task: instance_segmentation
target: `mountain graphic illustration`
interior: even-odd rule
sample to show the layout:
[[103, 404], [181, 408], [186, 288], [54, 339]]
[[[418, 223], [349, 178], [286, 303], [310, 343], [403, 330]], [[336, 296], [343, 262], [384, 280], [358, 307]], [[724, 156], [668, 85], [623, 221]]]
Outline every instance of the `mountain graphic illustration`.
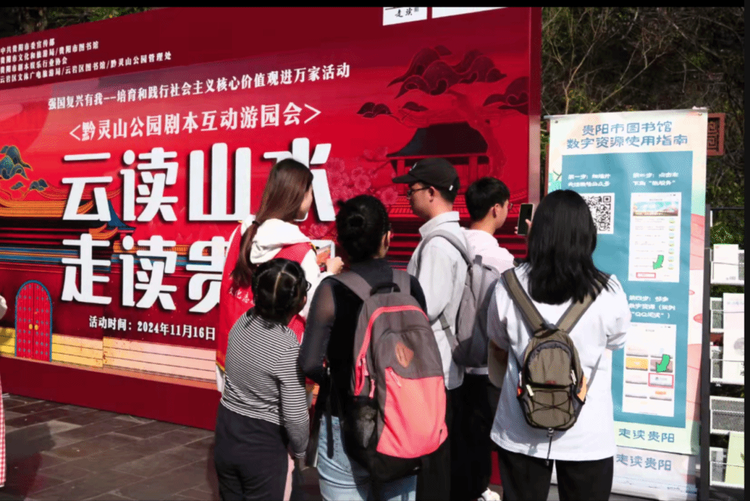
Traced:
[[28, 179], [26, 172], [26, 169], [33, 170], [32, 166], [22, 161], [20, 152], [16, 146], [4, 146], [0, 151], [1, 158], [0, 159], [0, 178], [7, 180], [10, 179], [17, 174], [20, 174], [23, 178]]
[[29, 190], [31, 190], [44, 191], [48, 186], [48, 185], [44, 179], [40, 179], [32, 182], [30, 186], [29, 185]]

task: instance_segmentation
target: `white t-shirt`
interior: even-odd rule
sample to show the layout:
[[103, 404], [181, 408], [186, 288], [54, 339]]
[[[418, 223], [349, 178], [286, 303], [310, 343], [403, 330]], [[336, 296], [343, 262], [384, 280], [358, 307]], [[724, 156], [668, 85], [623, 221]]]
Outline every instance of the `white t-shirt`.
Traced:
[[494, 267], [501, 273], [506, 270], [513, 267], [514, 256], [506, 249], [501, 247], [494, 236], [485, 231], [464, 228], [463, 231], [467, 241], [469, 254], [472, 258], [478, 254], [482, 256], [483, 263], [487, 264]]
[[[611, 383], [611, 351], [623, 348], [631, 317], [626, 295], [616, 277], [612, 275], [608, 285], [610, 290], [603, 289], [569, 334], [578, 352], [582, 369], [588, 381], [598, 361], [598, 367], [577, 421], [568, 431], [554, 433], [549, 459], [577, 461], [597, 460], [614, 456], [616, 452]], [[519, 309], [515, 306], [502, 283], [498, 283], [488, 314], [488, 330], [492, 341], [509, 352], [507, 367], [491, 433], [492, 440], [505, 450], [543, 459], [547, 457], [549, 440], [546, 430], [531, 427], [525, 420], [517, 395], [519, 380], [520, 362], [531, 335]], [[534, 302], [542, 317], [550, 323], [556, 323], [570, 305], [570, 301], [557, 305]], [[528, 294], [528, 265], [524, 264], [516, 270], [519, 281]]]

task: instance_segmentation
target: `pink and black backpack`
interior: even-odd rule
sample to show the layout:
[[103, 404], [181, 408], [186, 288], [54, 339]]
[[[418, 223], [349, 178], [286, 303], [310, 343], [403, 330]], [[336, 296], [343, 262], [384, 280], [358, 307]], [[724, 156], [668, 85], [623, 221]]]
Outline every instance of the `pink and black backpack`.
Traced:
[[339, 406], [343, 411], [342, 427], [344, 435], [344, 448], [347, 454], [367, 469], [375, 480], [386, 482], [412, 473], [421, 463], [421, 458], [435, 451], [447, 439], [447, 428], [445, 423], [446, 397], [442, 364], [436, 340], [427, 317], [410, 291], [410, 276], [402, 270], [393, 270], [394, 282], [373, 288], [360, 276], [350, 271], [331, 277], [343, 284], [363, 300], [355, 333], [354, 348], [354, 363], [348, 399]]

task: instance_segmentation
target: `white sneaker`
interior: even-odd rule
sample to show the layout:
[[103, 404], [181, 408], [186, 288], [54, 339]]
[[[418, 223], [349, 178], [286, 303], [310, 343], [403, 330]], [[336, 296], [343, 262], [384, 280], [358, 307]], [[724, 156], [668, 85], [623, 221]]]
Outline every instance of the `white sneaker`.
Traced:
[[479, 497], [479, 501], [501, 501], [501, 498], [499, 494], [487, 488], [482, 494], [480, 498]]

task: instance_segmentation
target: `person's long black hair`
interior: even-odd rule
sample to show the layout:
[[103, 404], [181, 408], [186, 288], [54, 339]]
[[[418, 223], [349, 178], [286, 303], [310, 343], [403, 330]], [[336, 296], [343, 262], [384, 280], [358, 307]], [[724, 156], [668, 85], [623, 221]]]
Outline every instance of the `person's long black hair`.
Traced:
[[572, 298], [576, 301], [582, 301], [586, 294], [591, 294], [595, 298], [607, 284], [609, 276], [596, 268], [592, 256], [596, 246], [597, 231], [587, 204], [579, 194], [570, 190], [559, 190], [548, 194], [540, 203], [534, 216], [528, 239], [528, 255], [526, 261], [530, 266], [529, 275], [529, 292], [534, 301], [550, 304], [561, 304]]

